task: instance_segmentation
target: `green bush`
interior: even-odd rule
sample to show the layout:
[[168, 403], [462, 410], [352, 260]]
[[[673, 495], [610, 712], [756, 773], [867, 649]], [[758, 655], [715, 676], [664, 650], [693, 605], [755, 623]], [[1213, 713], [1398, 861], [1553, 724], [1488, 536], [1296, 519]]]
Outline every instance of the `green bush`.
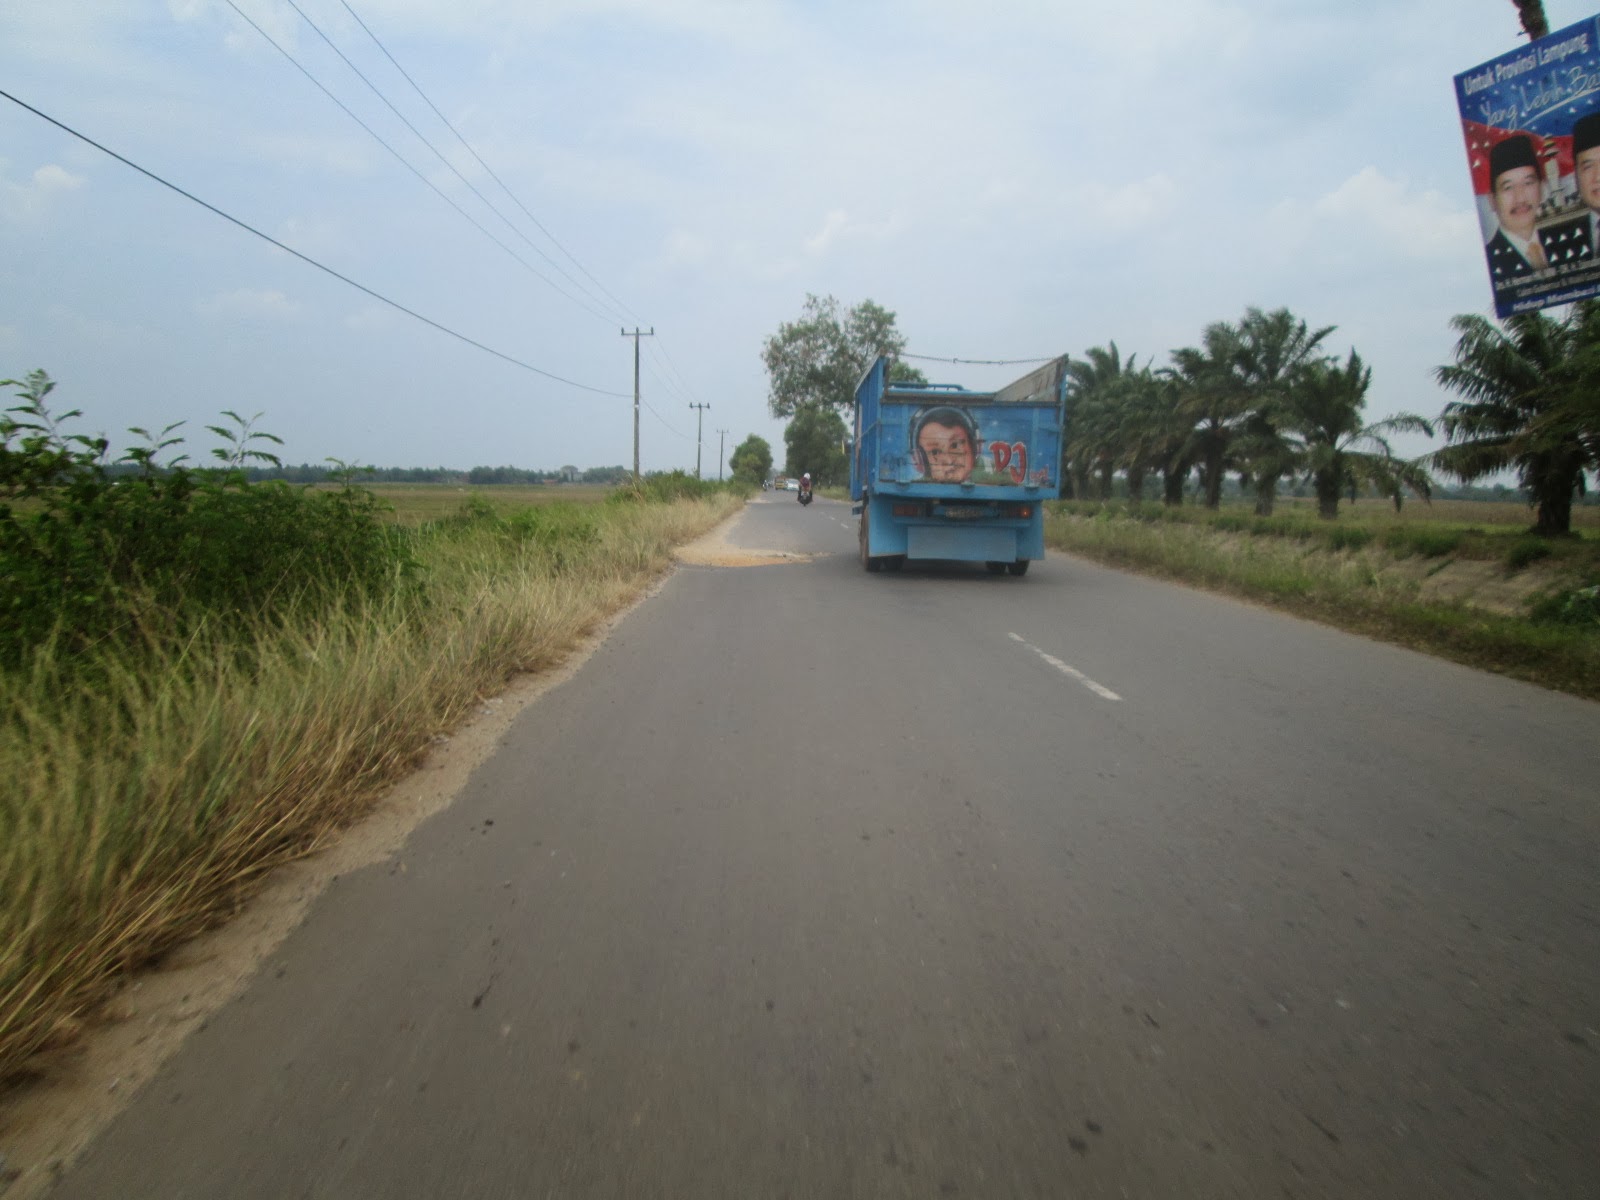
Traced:
[[1506, 553], [1505, 564], [1508, 573], [1513, 573], [1535, 562], [1549, 557], [1552, 553], [1551, 547], [1543, 538], [1534, 536], [1523, 536], [1513, 542]]
[[134, 466], [132, 473], [112, 470], [106, 460], [107, 440], [62, 432], [62, 423], [80, 413], [51, 414], [44, 399], [55, 385], [37, 370], [24, 381], [0, 381], [18, 388], [19, 403], [0, 416], [0, 665], [19, 667], [37, 648], [52, 643], [68, 657], [95, 644], [184, 635], [202, 623], [247, 637], [260, 621], [362, 595], [374, 598], [412, 575], [413, 566], [404, 534], [381, 521], [379, 500], [345, 480], [337, 490], [294, 489], [283, 483], [249, 484], [242, 468], [247, 461], [277, 461], [252, 443], [277, 440], [230, 412], [231, 426], [209, 426], [227, 445], [212, 452], [224, 465], [208, 469], [187, 467], [181, 455], [160, 466], [156, 456], [182, 444], [169, 427], [139, 446], [118, 461]]
[[1466, 536], [1462, 531], [1425, 526], [1394, 526], [1384, 530], [1381, 536], [1382, 545], [1399, 557], [1416, 556], [1426, 558], [1443, 557], [1458, 552]]
[[1370, 529], [1357, 526], [1343, 525], [1331, 525], [1322, 532], [1322, 539], [1328, 548], [1334, 550], [1359, 549], [1371, 543], [1374, 535]]
[[641, 481], [626, 483], [607, 497], [607, 503], [669, 503], [684, 499], [702, 499], [727, 491], [748, 492], [748, 486], [738, 481], [721, 482], [701, 480], [679, 469], [668, 473], [654, 473], [646, 475]]
[[1562, 591], [1544, 597], [1531, 606], [1530, 615], [1532, 620], [1542, 623], [1587, 627], [1593, 629], [1600, 628], [1600, 585], [1591, 585], [1569, 591]]

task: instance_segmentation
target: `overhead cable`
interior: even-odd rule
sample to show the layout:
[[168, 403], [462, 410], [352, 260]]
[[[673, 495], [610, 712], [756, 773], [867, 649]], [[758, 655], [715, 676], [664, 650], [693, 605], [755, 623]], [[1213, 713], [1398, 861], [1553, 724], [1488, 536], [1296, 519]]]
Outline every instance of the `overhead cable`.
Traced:
[[[605, 303], [591, 293], [560, 264], [529, 238], [416, 127], [305, 12], [295, 0], [285, 0], [318, 36], [447, 169], [470, 190], [517, 236], [554, 269], [597, 304], [603, 307]], [[585, 306], [586, 310], [608, 321], [621, 320], [619, 315], [597, 313]]]
[[665, 341], [658, 337], [657, 342], [652, 344], [652, 351], [658, 350], [664, 357], [667, 365], [672, 373], [689, 393], [691, 399], [698, 399], [693, 393], [693, 389], [684, 375], [678, 368], [670, 353]]
[[899, 357], [909, 359], [971, 365], [1012, 365], [1042, 363], [1050, 362], [1062, 356], [1055, 355], [1033, 358], [1023, 358], [1000, 360], [983, 360], [939, 357], [902, 352]]
[[679, 430], [669, 422], [645, 400], [641, 397], [640, 403], [666, 428], [677, 436], [686, 440], [694, 440], [693, 436]]
[[486, 172], [495, 181], [539, 231], [555, 245], [600, 292], [637, 323], [644, 323], [626, 305], [609, 291], [537, 218], [479, 154], [388, 50], [346, 0], [341, 0], [342, 5], [378, 48]]
[[699, 398], [679, 375], [670, 369], [667, 360], [659, 356], [656, 352], [649, 351], [644, 361], [652, 376], [680, 398], [689, 402], [697, 402]]
[[618, 392], [591, 386], [557, 375], [485, 345], [419, 313], [363, 285], [207, 202], [36, 108], [1, 88], [0, 95], [77, 139], [124, 164], [150, 179], [302, 261], [379, 301], [458, 340], [516, 366], [557, 382], [592, 393], [626, 399], [631, 397], [631, 393]]
[[258, 24], [240, 9], [234, 0], [225, 0], [229, 7], [256, 31], [311, 82], [412, 173], [487, 237], [531, 273], [558, 293], [595, 316], [608, 321], [612, 319], [566, 291], [528, 262], [486, 228], [428, 178], [341, 101], [289, 52], [275, 40]]

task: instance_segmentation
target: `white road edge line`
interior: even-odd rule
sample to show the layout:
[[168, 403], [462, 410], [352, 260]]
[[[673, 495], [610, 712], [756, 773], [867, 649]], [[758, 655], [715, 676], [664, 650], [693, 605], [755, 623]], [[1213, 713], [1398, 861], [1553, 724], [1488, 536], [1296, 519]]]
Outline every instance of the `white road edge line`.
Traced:
[[1032, 651], [1047, 663], [1104, 699], [1111, 701], [1122, 701], [1122, 696], [1105, 687], [1059, 659], [1028, 642], [1014, 631], [1007, 636]]

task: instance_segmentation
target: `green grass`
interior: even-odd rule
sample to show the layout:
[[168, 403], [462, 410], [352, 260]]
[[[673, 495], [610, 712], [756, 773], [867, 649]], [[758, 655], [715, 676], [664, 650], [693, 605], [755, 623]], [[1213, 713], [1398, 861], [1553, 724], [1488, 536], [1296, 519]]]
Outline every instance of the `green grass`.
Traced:
[[488, 505], [496, 514], [507, 515], [531, 507], [552, 504], [595, 504], [604, 500], [616, 489], [597, 485], [522, 485], [460, 486], [444, 484], [373, 484], [363, 486], [392, 508], [392, 519], [403, 526], [415, 526], [457, 515], [470, 498]]
[[233, 911], [258, 878], [362, 814], [383, 788], [413, 768], [430, 743], [518, 672], [537, 670], [559, 660], [586, 631], [630, 601], [668, 565], [671, 547], [697, 536], [737, 509], [740, 498], [726, 494], [665, 504], [590, 504], [500, 510], [493, 501], [442, 520], [415, 524], [414, 547], [424, 591], [351, 600], [310, 620], [261, 624], [244, 654], [236, 633], [200, 626], [180, 645], [105, 647], [89, 673], [96, 686], [60, 686], [66, 675], [43, 654], [26, 670], [0, 676], [0, 777], [7, 781], [7, 803], [0, 807], [0, 1081], [26, 1071], [40, 1053], [68, 1039], [120, 977]]
[[1054, 508], [1046, 520], [1047, 545], [1112, 565], [1164, 576], [1267, 603], [1332, 624], [1587, 697], [1600, 700], [1600, 621], [1588, 622], [1587, 588], [1600, 580], [1600, 546], [1585, 541], [1531, 539], [1513, 529], [1479, 536], [1509, 572], [1545, 559], [1559, 561], [1572, 583], [1531, 603], [1525, 616], [1509, 616], [1464, 605], [1428, 601], [1415, 574], [1384, 569], [1395, 558], [1459, 553], [1469, 540], [1444, 529], [1418, 537], [1389, 528], [1373, 539], [1349, 541], [1332, 523], [1320, 523], [1328, 532], [1310, 530], [1296, 517], [1262, 519], [1236, 514], [1131, 514], [1124, 509], [1065, 504]]

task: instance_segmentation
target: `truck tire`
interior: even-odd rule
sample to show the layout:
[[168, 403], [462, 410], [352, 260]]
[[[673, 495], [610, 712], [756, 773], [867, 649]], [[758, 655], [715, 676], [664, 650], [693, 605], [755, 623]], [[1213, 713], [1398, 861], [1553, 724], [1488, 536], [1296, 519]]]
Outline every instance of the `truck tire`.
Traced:
[[995, 575], [1000, 575], [1005, 573], [1009, 565], [1002, 561], [989, 561], [985, 564], [989, 573]]
[[868, 509], [864, 507], [861, 516], [859, 531], [859, 537], [860, 559], [863, 566], [868, 572], [876, 572], [880, 570], [882, 564], [881, 560], [871, 557], [868, 552], [869, 536]]
[[1007, 565], [1007, 568], [1012, 576], [1020, 577], [1026, 574], [1030, 564], [1029, 560], [1019, 560]]

